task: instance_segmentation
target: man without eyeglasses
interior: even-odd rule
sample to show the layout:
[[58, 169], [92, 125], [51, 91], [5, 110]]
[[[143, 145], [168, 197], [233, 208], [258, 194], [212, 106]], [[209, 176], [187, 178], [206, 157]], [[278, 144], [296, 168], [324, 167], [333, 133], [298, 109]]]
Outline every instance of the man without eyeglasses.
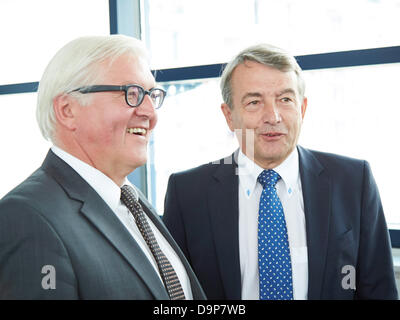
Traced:
[[38, 89], [37, 118], [42, 134], [53, 143], [41, 167], [0, 201], [0, 298], [5, 299], [204, 299], [204, 294], [189, 264], [152, 207], [140, 191], [127, 180], [128, 175], [146, 162], [149, 137], [157, 122], [156, 109], [162, 105], [166, 92], [157, 87], [149, 66], [145, 49], [140, 41], [126, 36], [113, 35], [79, 38], [70, 42], [57, 52], [45, 70]]
[[302, 72], [294, 57], [283, 50], [269, 45], [256, 45], [243, 50], [224, 69], [221, 79], [223, 102], [221, 108], [230, 129], [236, 133], [240, 148], [230, 157], [183, 172], [171, 175], [165, 200], [164, 222], [188, 258], [209, 299], [246, 299], [279, 300], [306, 299], [397, 299], [397, 293], [394, 276], [390, 242], [378, 190], [368, 162], [310, 150], [297, 144], [307, 105]]

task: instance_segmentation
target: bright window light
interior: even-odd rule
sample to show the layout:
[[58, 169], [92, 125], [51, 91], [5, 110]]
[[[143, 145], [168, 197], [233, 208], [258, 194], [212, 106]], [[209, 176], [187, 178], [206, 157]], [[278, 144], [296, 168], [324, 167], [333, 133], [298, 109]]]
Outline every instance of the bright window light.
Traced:
[[27, 0], [0, 0], [0, 26], [1, 34], [0, 69], [0, 85], [27, 82], [35, 82], [40, 79], [46, 66], [57, 50], [70, 41], [77, 37], [87, 35], [104, 35], [109, 34], [109, 5], [107, 0], [41, 0], [37, 1]]
[[290, 0], [201, 0], [146, 0], [149, 9], [146, 18], [147, 29], [145, 37], [152, 56], [153, 67], [157, 69], [205, 64], [223, 63], [228, 61], [238, 52], [244, 48], [255, 43], [264, 42], [285, 48], [295, 55], [351, 50], [399, 45], [400, 15], [400, 0]]
[[[299, 142], [304, 147], [367, 160], [370, 164], [379, 189], [387, 220], [391, 227], [400, 227], [400, 204], [397, 200], [397, 183], [400, 179], [400, 171], [396, 170], [400, 152], [397, 147], [400, 136], [398, 132], [398, 120], [400, 116], [400, 103], [395, 97], [400, 88], [396, 77], [400, 72], [400, 64], [385, 65], [305, 71], [306, 93], [309, 102]], [[159, 212], [163, 213], [163, 203], [169, 175], [175, 172], [191, 168], [201, 164], [220, 159], [232, 153], [238, 146], [236, 139], [228, 128], [220, 108], [222, 100], [219, 88], [219, 79], [165, 84], [168, 94], [165, 104], [159, 113], [159, 120], [154, 133], [154, 158], [156, 206]]]

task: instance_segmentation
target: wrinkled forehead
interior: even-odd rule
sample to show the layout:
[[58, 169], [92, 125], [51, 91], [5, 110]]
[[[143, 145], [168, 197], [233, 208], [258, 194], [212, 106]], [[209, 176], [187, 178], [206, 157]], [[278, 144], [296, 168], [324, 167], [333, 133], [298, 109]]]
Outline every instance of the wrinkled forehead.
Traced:
[[246, 62], [246, 63], [238, 65], [233, 72], [231, 81], [233, 94], [234, 93], [240, 94], [248, 92], [258, 92], [270, 95], [275, 95], [280, 92], [287, 92], [292, 91], [299, 95], [298, 84], [298, 80], [295, 71], [282, 71], [276, 68], [255, 62]]
[[155, 80], [146, 57], [138, 56], [131, 54], [124, 54], [117, 57], [107, 59], [98, 64], [99, 74], [99, 78], [106, 84], [117, 84], [121, 85], [128, 84], [138, 84], [146, 88], [148, 87], [152, 88], [155, 84]]

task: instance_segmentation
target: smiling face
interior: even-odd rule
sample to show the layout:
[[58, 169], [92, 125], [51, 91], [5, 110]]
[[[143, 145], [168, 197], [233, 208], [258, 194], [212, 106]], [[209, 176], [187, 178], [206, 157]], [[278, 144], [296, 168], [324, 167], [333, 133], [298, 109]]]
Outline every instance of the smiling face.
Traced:
[[[133, 108], [127, 105], [124, 91], [116, 91], [112, 92], [101, 92], [91, 93], [89, 104], [81, 107], [76, 99], [69, 99], [69, 111], [71, 120], [68, 124], [69, 132], [66, 151], [101, 171], [119, 185], [123, 182], [124, 178], [136, 168], [146, 163], [147, 157], [147, 146], [151, 132], [157, 121], [157, 115], [150, 98], [147, 94], [142, 103], [137, 107]], [[155, 86], [155, 81], [146, 62], [130, 55], [123, 55], [118, 58], [108, 67], [107, 61], [99, 66], [105, 70], [101, 85], [114, 85], [137, 84], [148, 90]]]
[[[236, 133], [241, 150], [251, 159], [260, 166], [266, 169], [274, 168], [284, 161], [296, 146], [307, 104], [307, 99], [299, 96], [296, 76], [294, 72], [283, 72], [277, 69], [252, 61], [245, 61], [245, 63], [238, 65], [233, 72], [231, 80], [232, 98], [232, 110], [226, 103], [221, 106], [229, 128]], [[247, 136], [254, 134], [254, 141]]]

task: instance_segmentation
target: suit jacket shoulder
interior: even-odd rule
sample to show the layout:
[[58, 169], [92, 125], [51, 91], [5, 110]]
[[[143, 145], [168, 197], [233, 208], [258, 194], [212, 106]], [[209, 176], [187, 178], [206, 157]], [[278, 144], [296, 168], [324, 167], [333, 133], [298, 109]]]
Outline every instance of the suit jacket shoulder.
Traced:
[[328, 172], [334, 172], [342, 170], [346, 173], [350, 172], [355, 169], [361, 168], [365, 165], [366, 161], [364, 160], [327, 152], [323, 152], [304, 148], [298, 145], [298, 149], [300, 156], [300, 161], [301, 165], [308, 165], [307, 161], [312, 157], [316, 159], [320, 163], [324, 169], [328, 170]]
[[236, 171], [234, 171], [237, 166], [236, 161], [237, 151], [227, 157], [204, 164], [190, 169], [175, 173], [171, 175], [172, 179], [176, 180], [181, 184], [187, 186], [191, 186], [191, 185], [199, 187], [203, 184], [209, 182], [210, 178], [218, 180], [228, 176], [234, 175]]
[[[0, 298], [7, 299], [148, 299], [168, 299], [168, 295], [156, 272], [138, 245], [117, 217], [99, 195], [69, 166], [50, 151], [41, 167], [0, 201]], [[46, 289], [41, 285], [45, 275], [41, 270], [48, 265], [54, 267], [56, 289]], [[194, 298], [205, 297], [198, 285], [194, 291]], [[152, 221], [169, 237], [159, 220]], [[188, 270], [191, 281], [195, 286], [197, 279]], [[178, 247], [171, 241], [172, 247], [179, 251]]]
[[[378, 188], [373, 177], [368, 161], [356, 159], [335, 154], [309, 150], [298, 146], [306, 225], [309, 266], [309, 299], [397, 299], [397, 292], [394, 277], [390, 241]], [[355, 289], [345, 290], [342, 285], [343, 268], [350, 265], [356, 269], [356, 282]]]

